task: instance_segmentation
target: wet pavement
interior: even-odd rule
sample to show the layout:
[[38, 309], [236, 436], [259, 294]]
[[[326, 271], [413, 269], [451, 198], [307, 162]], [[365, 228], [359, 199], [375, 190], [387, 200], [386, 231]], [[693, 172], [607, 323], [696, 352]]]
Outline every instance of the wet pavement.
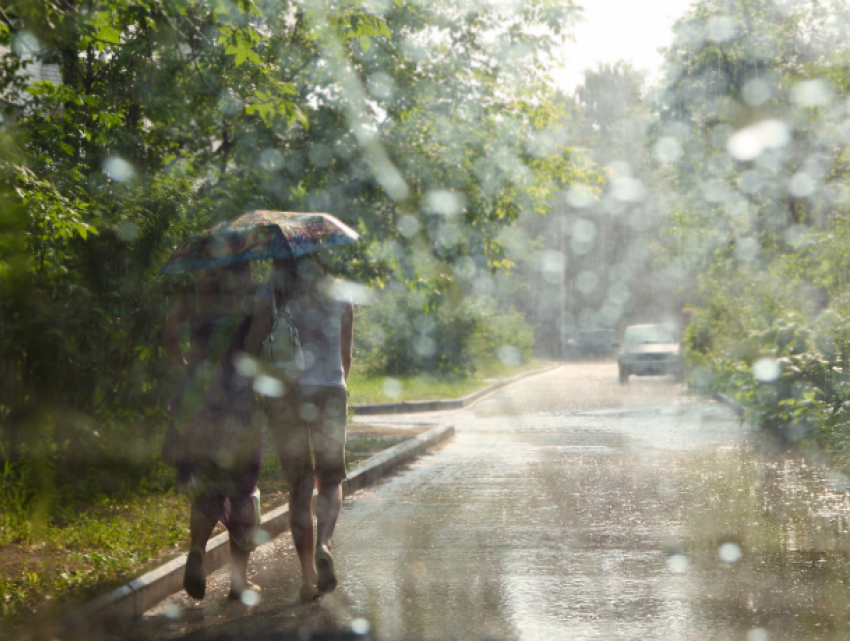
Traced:
[[755, 448], [755, 435], [720, 404], [689, 397], [669, 378], [632, 378], [630, 386], [619, 386], [615, 363], [570, 364], [496, 392], [467, 410], [367, 419], [420, 430], [423, 423], [453, 423], [456, 437], [387, 480], [346, 500], [333, 545], [341, 587], [315, 605], [298, 605], [296, 560], [287, 534], [259, 549], [252, 559], [253, 580], [264, 588], [258, 603], [252, 606], [226, 601], [227, 577], [223, 571], [212, 575], [207, 600], [198, 605], [177, 594], [132, 626], [133, 636], [161, 638], [257, 637], [275, 633], [308, 639], [310, 631], [367, 629], [373, 639], [748, 639], [850, 639], [849, 508], [845, 477]]

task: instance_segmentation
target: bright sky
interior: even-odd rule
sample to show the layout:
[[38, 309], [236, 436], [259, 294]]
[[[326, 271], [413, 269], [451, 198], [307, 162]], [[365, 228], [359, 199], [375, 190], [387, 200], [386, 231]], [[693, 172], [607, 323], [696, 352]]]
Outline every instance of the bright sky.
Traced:
[[577, 85], [582, 83], [584, 69], [595, 68], [598, 63], [614, 63], [620, 60], [630, 61], [636, 68], [650, 72], [650, 80], [657, 79], [663, 59], [656, 49], [668, 46], [672, 40], [672, 25], [692, 5], [692, 0], [578, 0], [578, 4], [584, 5], [584, 20], [574, 28], [575, 40], [564, 48], [565, 68], [557, 78], [559, 86], [568, 93], [572, 93]]

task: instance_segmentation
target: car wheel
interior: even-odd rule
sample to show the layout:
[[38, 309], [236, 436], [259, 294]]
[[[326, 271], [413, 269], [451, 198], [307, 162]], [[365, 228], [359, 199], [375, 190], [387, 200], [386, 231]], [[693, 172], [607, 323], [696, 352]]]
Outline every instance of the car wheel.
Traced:
[[622, 386], [628, 384], [628, 380], [629, 374], [627, 368], [619, 367], [619, 381]]

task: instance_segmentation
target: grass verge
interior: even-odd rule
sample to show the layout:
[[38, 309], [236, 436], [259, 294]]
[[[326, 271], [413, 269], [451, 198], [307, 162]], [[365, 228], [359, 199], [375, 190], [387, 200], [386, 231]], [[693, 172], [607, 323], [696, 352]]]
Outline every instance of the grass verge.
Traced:
[[[125, 479], [117, 491], [78, 492], [74, 481], [56, 483], [56, 499], [50, 518], [36, 524], [32, 516], [40, 501], [25, 473], [6, 464], [0, 471], [0, 522], [0, 608], [7, 630], [28, 620], [53, 618], [71, 603], [78, 603], [120, 585], [186, 550], [188, 539], [188, 501], [174, 491], [173, 470], [160, 463], [152, 467], [143, 479]], [[520, 369], [493, 367], [473, 378], [420, 376], [400, 379], [404, 392], [394, 397], [385, 377], [351, 376], [351, 404], [451, 398], [461, 397], [497, 380], [547, 365], [537, 360]], [[351, 468], [376, 453], [412, 437], [416, 431], [351, 424], [347, 441], [347, 463]], [[259, 482], [264, 512], [276, 508], [288, 499], [281, 477], [277, 458], [269, 441]], [[96, 477], [104, 470], [93, 461], [88, 472]]]

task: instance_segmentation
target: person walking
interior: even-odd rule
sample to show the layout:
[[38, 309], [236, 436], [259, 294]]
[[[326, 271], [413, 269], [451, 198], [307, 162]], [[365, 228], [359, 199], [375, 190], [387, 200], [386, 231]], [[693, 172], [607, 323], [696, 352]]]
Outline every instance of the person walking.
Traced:
[[[305, 603], [334, 590], [338, 583], [331, 551], [331, 541], [342, 505], [342, 482], [346, 476], [344, 451], [345, 447], [347, 412], [347, 381], [351, 366], [354, 322], [354, 307], [341, 282], [328, 276], [309, 254], [301, 259], [275, 259], [273, 281], [265, 295], [258, 298], [269, 306], [274, 299], [288, 311], [297, 330], [304, 358], [304, 372], [295, 385], [288, 388], [280, 398], [266, 398], [268, 422], [285, 479], [289, 485], [290, 523], [292, 536], [301, 566], [302, 580], [299, 597]], [[314, 546], [313, 511], [313, 494], [316, 478], [318, 482], [318, 494], [315, 507], [316, 525]]]
[[[241, 598], [247, 590], [259, 590], [247, 577], [248, 559], [256, 544], [256, 534], [260, 523], [258, 482], [265, 437], [263, 425], [253, 416], [251, 379], [237, 372], [237, 359], [244, 353], [257, 355], [273, 322], [267, 309], [252, 310], [254, 286], [249, 263], [202, 272], [195, 283], [182, 291], [166, 320], [163, 336], [164, 347], [174, 363], [183, 371], [169, 409], [179, 430], [178, 487], [191, 497], [190, 534], [191, 542], [184, 575], [184, 589], [193, 599], [204, 599], [206, 586], [205, 553], [207, 543], [218, 521], [229, 530], [231, 557], [231, 598]], [[189, 329], [189, 351], [184, 355], [180, 345], [180, 335], [187, 325]]]

